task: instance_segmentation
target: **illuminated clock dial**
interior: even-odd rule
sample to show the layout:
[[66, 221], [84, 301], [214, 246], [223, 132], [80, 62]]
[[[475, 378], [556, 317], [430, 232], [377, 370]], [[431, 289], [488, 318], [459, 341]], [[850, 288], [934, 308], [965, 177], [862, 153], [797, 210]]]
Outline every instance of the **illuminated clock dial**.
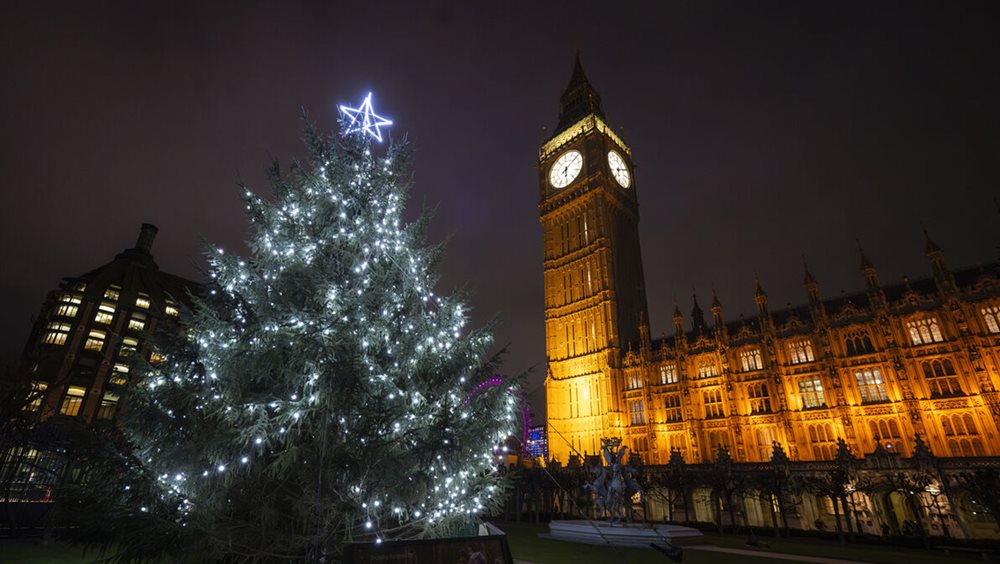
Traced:
[[608, 161], [610, 170], [615, 180], [624, 188], [629, 188], [631, 181], [630, 174], [627, 165], [622, 157], [616, 151], [610, 151], [608, 154]]
[[583, 160], [582, 154], [576, 150], [571, 150], [561, 155], [552, 166], [550, 170], [549, 179], [552, 186], [557, 189], [562, 188], [570, 184], [579, 174], [582, 168]]

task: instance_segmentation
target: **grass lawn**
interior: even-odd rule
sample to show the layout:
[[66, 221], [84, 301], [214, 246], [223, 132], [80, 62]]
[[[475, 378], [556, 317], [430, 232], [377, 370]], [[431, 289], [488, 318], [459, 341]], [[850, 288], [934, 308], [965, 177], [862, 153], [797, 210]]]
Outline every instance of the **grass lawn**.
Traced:
[[[548, 533], [547, 524], [529, 524], [497, 523], [498, 527], [506, 532], [514, 558], [540, 564], [601, 564], [620, 562], [632, 564], [664, 564], [670, 562], [664, 555], [651, 549], [611, 547], [580, 544], [540, 538], [539, 533]], [[833, 541], [809, 538], [777, 539], [769, 537], [758, 537], [769, 545], [768, 551], [878, 563], [941, 564], [978, 560], [979, 554], [945, 557], [941, 551], [930, 552], [917, 549], [862, 545], [841, 545]], [[82, 549], [63, 544], [42, 545], [35, 540], [0, 540], [0, 561], [4, 564], [80, 564], [92, 562], [100, 556], [92, 552], [85, 558]], [[683, 563], [688, 564], [729, 563], [754, 564], [780, 564], [790, 561], [714, 552], [685, 549]], [[705, 543], [721, 547], [746, 549], [746, 536], [705, 533]]]
[[[498, 527], [507, 533], [513, 557], [539, 564], [598, 564], [621, 562], [632, 564], [664, 564], [670, 562], [665, 556], [651, 549], [627, 548], [587, 545], [540, 538], [537, 534], [549, 532], [547, 524], [529, 524], [497, 523]], [[861, 545], [841, 545], [837, 542], [818, 539], [779, 539], [758, 537], [769, 545], [767, 551], [859, 561], [892, 564], [902, 562], [909, 564], [942, 564], [965, 560], [977, 560], [979, 555], [945, 557], [941, 551], [931, 552], [915, 549]], [[688, 549], [685, 547], [683, 562], [687, 564], [716, 563], [779, 564], [790, 561]], [[747, 537], [743, 535], [722, 535], [714, 533], [705, 533], [705, 543], [721, 547], [754, 550], [745, 546]]]
[[[835, 541], [811, 538], [776, 539], [772, 537], [759, 536], [758, 540], [765, 542], [769, 545], [767, 551], [879, 563], [893, 564], [903, 562], [910, 564], [941, 564], [962, 560], [962, 556], [945, 557], [942, 550], [929, 551], [920, 549], [860, 544], [850, 544], [842, 545]], [[745, 548], [746, 535], [723, 535], [716, 533], [705, 533], [706, 544], [732, 548]], [[977, 553], [969, 555], [964, 559], [979, 560], [981, 556]], [[772, 564], [777, 561], [771, 560]]]

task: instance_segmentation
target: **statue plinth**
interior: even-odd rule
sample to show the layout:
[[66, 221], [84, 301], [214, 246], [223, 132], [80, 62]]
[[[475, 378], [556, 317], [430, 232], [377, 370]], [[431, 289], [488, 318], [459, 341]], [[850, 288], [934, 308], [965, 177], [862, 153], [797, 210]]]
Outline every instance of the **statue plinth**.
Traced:
[[629, 523], [613, 525], [605, 521], [589, 520], [554, 520], [549, 523], [550, 532], [547, 536], [554, 539], [572, 542], [599, 545], [649, 548], [652, 543], [684, 546], [704, 543], [703, 534], [695, 528], [666, 524], [641, 524]]

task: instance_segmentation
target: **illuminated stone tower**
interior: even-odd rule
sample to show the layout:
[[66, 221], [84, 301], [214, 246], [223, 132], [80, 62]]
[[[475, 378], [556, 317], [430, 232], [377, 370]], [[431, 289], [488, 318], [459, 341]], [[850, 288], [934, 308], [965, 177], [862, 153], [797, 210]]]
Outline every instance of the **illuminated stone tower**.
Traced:
[[625, 351], [641, 349], [642, 325], [648, 318], [638, 234], [638, 208], [630, 149], [605, 121], [600, 96], [588, 81], [578, 58], [569, 84], [562, 95], [558, 126], [549, 140], [542, 145], [539, 155], [540, 217], [543, 230], [547, 372], [546, 383], [549, 455], [565, 463], [571, 453], [597, 453], [601, 436], [619, 435], [628, 424], [612, 369]]

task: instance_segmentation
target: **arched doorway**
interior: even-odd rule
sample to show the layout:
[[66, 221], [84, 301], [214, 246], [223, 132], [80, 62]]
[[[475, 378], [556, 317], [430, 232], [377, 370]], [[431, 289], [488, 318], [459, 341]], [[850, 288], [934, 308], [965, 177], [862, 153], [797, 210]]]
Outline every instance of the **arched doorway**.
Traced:
[[903, 525], [905, 521], [916, 522], [915, 517], [904, 494], [898, 491], [894, 490], [885, 493], [879, 497], [879, 508], [883, 522], [889, 526], [893, 534], [899, 535], [903, 533]]

